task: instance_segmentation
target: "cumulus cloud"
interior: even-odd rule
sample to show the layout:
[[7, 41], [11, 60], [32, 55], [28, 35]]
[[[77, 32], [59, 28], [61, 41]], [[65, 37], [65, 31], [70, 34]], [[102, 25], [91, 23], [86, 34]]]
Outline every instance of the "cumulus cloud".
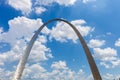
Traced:
[[[6, 68], [4, 69], [2, 68], [1, 70], [1, 67], [5, 67], [5, 65], [12, 63], [10, 66], [12, 69], [14, 65], [15, 66], [14, 62], [18, 62], [18, 59], [19, 61], [21, 57], [24, 52], [27, 45], [33, 35], [38, 28], [43, 24], [41, 19], [31, 19], [24, 17], [17, 17], [15, 18], [11, 20], [10, 19], [8, 23], [9, 25], [9, 30], [6, 32], [5, 33], [1, 27], [0, 30], [0, 42], [3, 42], [3, 44], [5, 43], [10, 44], [10, 50], [3, 52], [0, 53], [0, 78], [4, 79], [5, 80], [11, 80], [11, 79], [15, 70], [13, 69], [14, 71], [10, 71], [7, 69]], [[28, 69], [28, 72], [31, 73], [31, 70], [36, 71], [34, 72], [40, 71], [44, 72], [45, 69], [42, 67], [41, 67], [39, 63], [40, 63], [42, 61], [48, 60], [49, 58], [53, 58], [52, 53], [51, 55], [51, 50], [44, 45], [47, 43], [47, 39], [45, 35], [39, 35], [34, 45], [30, 55], [29, 58], [29, 62], [36, 63], [37, 63], [39, 64], [33, 64], [32, 63]], [[48, 33], [49, 35], [49, 29], [46, 27], [45, 27], [42, 32], [42, 33], [47, 35]], [[28, 75], [27, 73], [26, 77]]]
[[86, 4], [90, 2], [95, 2], [97, 0], [82, 0], [82, 2]]
[[[41, 25], [43, 24], [41, 20], [42, 19], [31, 19], [24, 17], [18, 17], [13, 19], [8, 22], [9, 26], [9, 30], [6, 32], [4, 32], [0, 33], [0, 42], [2, 42], [10, 44], [11, 47], [9, 51], [4, 52], [0, 54], [0, 65], [3, 66], [4, 66], [4, 65], [7, 61], [12, 62], [18, 61], [20, 58], [20, 57], [24, 51], [27, 45], [34, 33], [40, 26]], [[50, 52], [52, 51], [44, 45], [47, 41], [46, 37], [42, 35], [39, 35], [39, 36], [33, 47], [33, 49], [31, 53], [31, 55], [29, 59], [31, 60], [29, 61], [36, 62], [46, 60], [49, 58], [52, 58], [52, 56]], [[44, 34], [48, 34], [49, 33], [44, 31], [47, 31], [45, 30], [50, 31], [46, 28], [44, 28], [43, 32]], [[11, 57], [13, 58], [10, 58]]]
[[75, 0], [37, 0], [35, 1], [35, 5], [37, 5], [48, 6], [54, 3], [58, 3], [59, 5], [63, 5], [67, 6], [72, 5], [77, 1]]
[[52, 55], [50, 57], [49, 55], [51, 51], [51, 50], [44, 45], [39, 41], [37, 40], [34, 45], [29, 58], [29, 61], [36, 62], [47, 60], [49, 59], [47, 58], [53, 58]]
[[66, 5], [64, 6], [72, 5], [77, 1], [75, 0], [56, 0], [57, 3], [61, 5]]
[[48, 70], [44, 68], [39, 64], [38, 63], [33, 65], [28, 65], [26, 69], [25, 70], [23, 77], [23, 79], [27, 79], [30, 78], [28, 79], [41, 80], [77, 80], [81, 79], [82, 80], [87, 80], [85, 79], [90, 80], [94, 79], [90, 76], [89, 77], [85, 76], [85, 72], [81, 69], [79, 71], [75, 71], [77, 72], [71, 70], [67, 65], [65, 61], [56, 61], [58, 62], [53, 62], [51, 65], [51, 71], [46, 71]]
[[120, 47], [120, 38], [115, 42], [115, 46], [116, 46]]
[[22, 13], [27, 15], [31, 12], [32, 8], [31, 10], [32, 7], [32, 3], [31, 0], [8, 0], [8, 3], [9, 5], [17, 10], [21, 11]]
[[0, 34], [3, 32], [3, 28], [1, 26], [0, 29]]
[[108, 73], [102, 77], [106, 80], [113, 80], [114, 79], [114, 75], [109, 73]]
[[[12, 45], [17, 44], [15, 43], [17, 39], [20, 40], [18, 39], [23, 39], [27, 41], [29, 41], [32, 36], [37, 29], [43, 24], [41, 19], [38, 19], [34, 20], [36, 19], [31, 19], [24, 17], [17, 17], [13, 19], [8, 22], [10, 28], [9, 28], [8, 32], [5, 32], [0, 35], [1, 36], [0, 41], [3, 42], [7, 42], [11, 44]], [[47, 34], [49, 34], [49, 29], [45, 27], [42, 32], [42, 33]]]
[[[67, 24], [63, 22], [58, 22], [60, 23], [57, 23], [55, 27], [52, 28], [50, 35], [50, 39], [54, 38], [55, 39], [58, 41], [63, 42], [67, 42], [67, 40], [72, 40], [75, 44], [78, 38], [77, 36], [71, 27]], [[90, 34], [90, 31], [91, 33], [94, 29], [95, 28], [91, 28], [90, 26], [83, 26], [83, 24], [87, 23], [83, 20], [75, 20], [70, 22], [72, 23], [72, 24], [76, 26], [76, 27], [82, 35], [83, 36], [88, 36], [86, 35]]]
[[39, 15], [47, 10], [45, 9], [47, 8], [41, 7], [35, 7], [34, 10], [37, 15]]
[[[22, 40], [17, 40], [15, 45], [12, 47], [10, 51], [4, 52], [1, 54], [0, 55], [0, 64], [1, 62], [0, 66], [4, 66], [6, 62], [10, 61], [8, 62], [10, 63], [16, 61], [18, 61], [20, 58], [22, 51], [24, 50], [25, 44], [21, 43], [24, 41]], [[22, 46], [21, 47], [21, 45], [22, 45]]]
[[93, 48], [98, 47], [104, 46], [103, 45], [105, 44], [105, 40], [92, 39], [89, 41], [89, 45], [88, 43], [89, 47]]
[[97, 57], [97, 58], [102, 60], [103, 61], [108, 61], [115, 60], [117, 55], [117, 51], [114, 49], [109, 47], [104, 49], [98, 48], [94, 48], [94, 54], [95, 52], [94, 56]]
[[104, 62], [100, 62], [100, 65], [103, 66], [108, 69], [109, 67], [110, 69], [110, 65], [103, 61]]
[[107, 67], [105, 68], [114, 68], [116, 66], [120, 65], [120, 60], [117, 56], [117, 51], [114, 49], [109, 47], [107, 48], [102, 49], [100, 48], [95, 48], [93, 49], [94, 53], [94, 58], [95, 56], [97, 60], [98, 58], [101, 62], [100, 63], [100, 65]]
[[60, 61], [58, 62], [54, 62], [51, 66], [51, 68], [58, 69], [66, 69], [66, 63], [64, 61]]
[[118, 75], [109, 73], [105, 73], [107, 74], [103, 75], [103, 79], [106, 80], [119, 80], [120, 76], [118, 73]]
[[[0, 28], [0, 34], [2, 34], [3, 32], [3, 28], [1, 26]], [[2, 39], [2, 36], [0, 35], [0, 39]]]
[[0, 79], [5, 80], [11, 80], [12, 78], [13, 72], [8, 70], [3, 69], [5, 68], [0, 68]]
[[118, 59], [116, 60], [111, 62], [113, 66], [111, 67], [119, 66], [120, 64], [120, 59]]
[[33, 3], [32, 0], [7, 0], [8, 5], [9, 5], [15, 9], [22, 12], [23, 15], [27, 15], [28, 16], [31, 12], [35, 12], [38, 16], [39, 15], [47, 10], [46, 9], [45, 7], [42, 6], [48, 6], [53, 4], [54, 3], [58, 3], [56, 4], [67, 6], [74, 5], [76, 1], [77, 0], [35, 0]]
[[33, 20], [35, 19], [32, 20], [25, 17], [18, 17], [13, 19], [8, 22], [10, 28], [9, 28], [8, 32], [5, 32], [1, 35], [2, 37], [0, 41], [7, 42], [11, 44], [12, 45], [14, 45], [17, 39], [25, 38], [28, 39], [26, 38], [31, 38], [33, 34], [33, 32], [37, 29], [38, 29], [39, 26], [43, 24], [42, 23], [41, 19]]

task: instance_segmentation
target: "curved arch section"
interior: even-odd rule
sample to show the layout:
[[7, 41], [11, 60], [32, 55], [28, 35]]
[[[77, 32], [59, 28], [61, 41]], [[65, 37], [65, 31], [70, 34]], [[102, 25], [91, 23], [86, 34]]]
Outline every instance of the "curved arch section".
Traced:
[[26, 63], [31, 50], [34, 43], [42, 29], [48, 24], [54, 21], [62, 21], [66, 23], [74, 30], [78, 37], [81, 43], [86, 55], [90, 68], [93, 75], [94, 80], [102, 80], [102, 78], [101, 77], [98, 69], [93, 58], [89, 49], [85, 41], [80, 33], [76, 28], [74, 25], [67, 21], [63, 19], [56, 18], [51, 20], [50, 20], [43, 24], [36, 32], [30, 41], [22, 57], [19, 62], [15, 73], [12, 80], [20, 80], [24, 69], [25, 67], [25, 65]]

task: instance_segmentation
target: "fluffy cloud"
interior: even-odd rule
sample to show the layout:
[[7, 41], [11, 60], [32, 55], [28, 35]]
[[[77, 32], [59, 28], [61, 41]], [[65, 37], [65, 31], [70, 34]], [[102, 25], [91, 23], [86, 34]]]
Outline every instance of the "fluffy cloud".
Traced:
[[105, 62], [100, 62], [100, 65], [105, 67], [106, 68], [110, 68], [110, 64], [108, 64]]
[[103, 76], [105, 80], [113, 80], [114, 78], [114, 76], [112, 74], [108, 73], [107, 74]]
[[75, 0], [36, 0], [35, 3], [35, 5], [37, 5], [47, 6], [51, 5], [53, 3], [58, 3], [59, 5], [63, 5], [67, 6], [72, 5], [77, 1]]
[[46, 8], [42, 6], [48, 6], [53, 4], [54, 3], [58, 3], [59, 5], [63, 5], [67, 6], [72, 5], [77, 1], [75, 0], [35, 0], [33, 3], [32, 0], [7, 0], [7, 3], [12, 7], [17, 10], [22, 12], [23, 15], [28, 15], [32, 12], [34, 12], [38, 15], [42, 14], [41, 13], [46, 11]]
[[[3, 30], [2, 26], [1, 28], [0, 26], [0, 33], [1, 35], [3, 31]], [[2, 36], [0, 35], [0, 39], [2, 39]]]
[[49, 56], [51, 51], [51, 50], [44, 45], [38, 40], [37, 40], [34, 45], [31, 52], [29, 59], [29, 61], [36, 62], [47, 60], [49, 59], [47, 58], [53, 58], [52, 54], [51, 56]]
[[[21, 55], [24, 51], [26, 47], [27, 44], [33, 35], [35, 31], [39, 28], [39, 26], [43, 24], [41, 20], [42, 19], [29, 19], [25, 17], [16, 17], [18, 18], [14, 18], [14, 19], [9, 21], [8, 24], [9, 22], [9, 28], [8, 32], [4, 32], [0, 33], [0, 42], [2, 42], [10, 44], [11, 47], [9, 51], [4, 52], [0, 54], [0, 65], [3, 66], [4, 66], [4, 62], [5, 64], [8, 60], [10, 64], [10, 62], [18, 61], [19, 60]], [[51, 52], [49, 48], [48, 48], [44, 45], [47, 41], [46, 37], [44, 36], [42, 36], [40, 35], [35, 43], [35, 46], [34, 44], [33, 49], [29, 58], [30, 60], [30, 61], [34, 62], [32, 61], [36, 62], [46, 60], [49, 58], [50, 58], [54, 57], [49, 53]], [[42, 32], [42, 33], [47, 34], [48, 34], [49, 29], [45, 28], [44, 29]], [[10, 58], [11, 57], [13, 58]]]
[[13, 72], [9, 71], [4, 70], [6, 69], [0, 68], [0, 79], [5, 80], [11, 80], [12, 77], [11, 77], [13, 74]]
[[9, 21], [8, 23], [10, 28], [9, 28], [8, 32], [6, 32], [2, 33], [0, 41], [2, 40], [2, 41], [10, 43], [12, 45], [17, 44], [15, 43], [17, 39], [27, 38], [25, 39], [30, 38], [31, 38], [33, 34], [34, 31], [39, 28], [40, 25], [42, 25], [42, 23], [41, 19], [33, 20], [35, 19], [32, 20], [25, 17], [16, 17], [18, 18], [14, 18], [14, 19]]
[[93, 30], [95, 29], [90, 26], [84, 26], [86, 23], [87, 22], [82, 19], [78, 19], [80, 20], [74, 20], [70, 22], [79, 30], [79, 31], [82, 35], [83, 36], [87, 36], [87, 35], [91, 33], [89, 32], [95, 31]]
[[[18, 17], [13, 19], [8, 22], [9, 26], [9, 30], [6, 32], [5, 33], [1, 27], [0, 30], [0, 42], [3, 42], [3, 44], [5, 43], [10, 44], [10, 50], [4, 52], [0, 52], [0, 78], [4, 79], [5, 80], [11, 80], [14, 71], [9, 71], [8, 68], [6, 69], [5, 65], [12, 63], [10, 66], [12, 69], [14, 65], [15, 67], [14, 61], [16, 64], [20, 58], [22, 54], [23, 54], [28, 43], [36, 30], [43, 24], [41, 20], [42, 19], [31, 19], [24, 17]], [[42, 67], [41, 67], [39, 63], [42, 61], [48, 60], [49, 58], [53, 58], [52, 53], [51, 55], [51, 50], [45, 46], [45, 45], [47, 41], [46, 36], [44, 35], [39, 35], [39, 36], [34, 45], [30, 55], [29, 58], [29, 62], [36, 63], [38, 62], [38, 64], [34, 64], [30, 65], [29, 69], [28, 67], [28, 72], [30, 72], [32, 70], [36, 72], [38, 71], [42, 71], [42, 73], [45, 69]], [[44, 34], [49, 34], [49, 29], [45, 27], [42, 32]], [[5, 69], [1, 69], [1, 67], [5, 67]], [[27, 73], [26, 77], [28, 75]]]
[[3, 28], [1, 26], [0, 29], [0, 34], [3, 32]]
[[[8, 32], [5, 32], [0, 35], [1, 36], [0, 41], [3, 42], [7, 42], [11, 44], [12, 45], [16, 44], [16, 42], [15, 44], [16, 40], [23, 39], [27, 41], [29, 41], [33, 34], [34, 34], [34, 30], [35, 31], [43, 24], [41, 19], [35, 19], [37, 20], [33, 19], [29, 19], [25, 17], [16, 17], [18, 18], [14, 18], [14, 19], [9, 21], [8, 23], [10, 28], [9, 28]], [[49, 34], [49, 29], [45, 27], [42, 31], [42, 33], [47, 34]]]
[[70, 70], [68, 66], [67, 68], [67, 65], [65, 61], [57, 61], [59, 62], [54, 62], [51, 64], [51, 68], [52, 70], [51, 71], [47, 71], [47, 69], [43, 68], [40, 64], [28, 65], [26, 69], [25, 70], [23, 78], [23, 80], [26, 79], [30, 78], [28, 79], [41, 80], [77, 80], [81, 79], [82, 80], [87, 80], [85, 79], [89, 80], [92, 80], [93, 79], [90, 75], [90, 77], [85, 76], [84, 72], [81, 68], [80, 70], [76, 72], [71, 70], [71, 68]]
[[32, 9], [31, 10], [32, 4], [31, 0], [8, 0], [8, 3], [9, 5], [17, 10], [19, 10], [24, 14], [28, 15], [30, 13]]
[[[90, 74], [90, 76], [86, 76], [84, 71], [81, 69], [77, 71], [76, 72], [71, 70], [67, 65], [65, 61], [57, 61], [59, 62], [54, 62], [51, 64], [51, 71], [49, 71], [50, 69], [49, 70], [44, 68], [45, 67], [41, 66], [42, 65], [38, 63], [30, 65], [26, 65], [26, 68], [25, 69], [21, 80], [27, 80], [31, 79], [38, 80], [75, 80], [73, 79], [78, 80], [80, 79], [85, 80], [87, 79], [88, 80], [93, 80], [93, 78]], [[11, 80], [12, 78], [13, 73], [12, 71], [8, 71], [4, 69], [1, 69], [0, 67], [0, 78], [7, 80]], [[59, 66], [59, 69], [55, 67], [52, 67], [53, 65], [57, 65], [58, 68], [59, 65], [63, 67], [61, 69]]]
[[103, 46], [105, 44], [105, 40], [92, 39], [90, 40], [88, 45], [92, 48], [99, 47]]
[[54, 62], [51, 67], [51, 68], [58, 69], [66, 69], [66, 63], [62, 61], [58, 61], [60, 62]]
[[[58, 41], [62, 42], [66, 42], [68, 40], [72, 40], [75, 44], [76, 42], [76, 41], [78, 38], [72, 28], [67, 24], [63, 22], [58, 22], [60, 23], [57, 23], [55, 27], [52, 28], [50, 35], [50, 39], [54, 38]], [[87, 23], [83, 20], [75, 20], [70, 22], [72, 23], [72, 24], [76, 26], [76, 27], [82, 35], [82, 36], [86, 36], [91, 32], [94, 30], [94, 29], [89, 26], [83, 26], [83, 24]]]
[[69, 5], [73, 5], [76, 1], [77, 0], [55, 0], [58, 4], [68, 6]]
[[[4, 66], [5, 63], [9, 61], [9, 63], [16, 61], [18, 61], [20, 58], [22, 51], [24, 50], [25, 44], [21, 43], [24, 41], [22, 40], [17, 40], [15, 45], [12, 47], [11, 46], [11, 50], [6, 52], [4, 52], [1, 54], [0, 55], [0, 64], [1, 62], [0, 66]], [[21, 47], [21, 45], [22, 45], [22, 46]]]
[[97, 0], [82, 0], [82, 2], [86, 4], [90, 2], [95, 2]]
[[47, 10], [43, 7], [35, 7], [35, 10], [34, 10], [37, 15], [39, 15]]
[[94, 53], [94, 57], [97, 57], [95, 58], [101, 60], [100, 65], [105, 66], [107, 68], [114, 68], [116, 66], [120, 65], [120, 59], [118, 58], [117, 57], [117, 51], [114, 49], [109, 47], [107, 48], [102, 49], [100, 48], [95, 48], [93, 49]]
[[119, 66], [120, 64], [120, 59], [118, 59], [116, 60], [111, 62], [113, 66], [111, 67]]
[[104, 80], [119, 80], [120, 79], [120, 75], [113, 74], [109, 73], [106, 73], [103, 77]]
[[114, 49], [109, 47], [104, 49], [98, 48], [94, 48], [94, 54], [95, 52], [94, 56], [97, 57], [97, 58], [102, 60], [103, 61], [108, 61], [115, 60], [117, 55], [117, 51]]
[[120, 38], [115, 42], [115, 46], [118, 46], [119, 48], [120, 44]]

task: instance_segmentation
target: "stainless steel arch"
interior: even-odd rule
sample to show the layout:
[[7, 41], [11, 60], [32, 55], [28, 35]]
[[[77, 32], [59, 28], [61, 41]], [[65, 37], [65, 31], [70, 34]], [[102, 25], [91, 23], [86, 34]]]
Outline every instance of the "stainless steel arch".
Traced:
[[94, 60], [88, 47], [85, 41], [80, 33], [76, 28], [76, 27], [67, 21], [63, 19], [55, 18], [57, 19], [53, 19], [48, 21], [41, 26], [36, 32], [30, 41], [30, 42], [27, 47], [25, 51], [25, 52], [20, 60], [19, 64], [18, 65], [15, 73], [12, 80], [20, 80], [24, 69], [25, 67], [25, 65], [27, 61], [29, 55], [32, 47], [34, 43], [38, 36], [38, 35], [45, 26], [50, 23], [54, 21], [62, 21], [68, 24], [75, 32], [79, 38], [80, 41], [84, 50], [87, 57], [88, 62], [93, 75], [94, 80], [102, 80], [102, 79], [99, 72]]

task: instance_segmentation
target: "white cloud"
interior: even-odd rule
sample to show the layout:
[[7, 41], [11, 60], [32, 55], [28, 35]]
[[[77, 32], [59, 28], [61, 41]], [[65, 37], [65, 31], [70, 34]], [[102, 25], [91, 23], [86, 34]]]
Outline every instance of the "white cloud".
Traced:
[[110, 68], [110, 65], [105, 62], [100, 62], [100, 65], [105, 67], [106, 68]]
[[0, 79], [3, 80], [11, 80], [13, 73], [12, 71], [5, 70], [4, 68], [0, 68]]
[[50, 29], [49, 29], [45, 26], [41, 32], [46, 35], [49, 35], [50, 33]]
[[[67, 24], [63, 22], [60, 22], [56, 24], [56, 26], [52, 28], [50, 35], [50, 39], [54, 38], [58, 41], [63, 42], [67, 42], [67, 40], [71, 40], [75, 43], [77, 42], [75, 41], [79, 38], [77, 36], [71, 27]], [[74, 25], [75, 25], [75, 26], [79, 31], [82, 35], [83, 36], [87, 36], [90, 32], [94, 31], [92, 30], [94, 29], [89, 26], [83, 26], [84, 23], [85, 25], [85, 21], [83, 20], [75, 20], [70, 22]]]
[[[18, 18], [14, 18], [14, 19], [9, 21], [9, 28], [8, 32], [6, 32], [0, 33], [0, 42], [2, 42], [10, 44], [11, 46], [10, 50], [6, 52], [1, 53], [0, 56], [0, 65], [3, 66], [4, 66], [5, 63], [9, 61], [10, 62], [8, 63], [17, 61], [19, 60], [21, 55], [24, 51], [26, 47], [26, 45], [29, 41], [33, 35], [36, 30], [43, 24], [41, 20], [42, 19], [29, 19], [25, 17], [16, 17]], [[50, 52], [51, 52], [49, 48], [48, 48], [44, 45], [47, 41], [46, 37], [44, 36], [39, 35], [39, 36], [33, 47], [33, 49], [31, 53], [32, 56], [33, 54], [33, 56], [29, 58], [33, 63], [33, 61], [36, 62], [46, 60], [49, 58], [52, 58], [52, 56]], [[44, 34], [48, 34], [49, 33], [44, 31], [47, 30], [49, 31], [50, 30], [46, 28], [43, 30]], [[13, 58], [10, 58], [11, 57]]]
[[9, 52], [2, 54], [0, 54], [0, 66], [4, 66], [5, 62], [8, 62], [9, 60], [9, 64], [10, 63], [19, 59], [20, 56], [21, 55], [14, 52], [10, 51]]
[[24, 53], [22, 51], [24, 50], [25, 44], [23, 44], [23, 40], [16, 40], [16, 44], [12, 47], [11, 46], [11, 50], [6, 52], [1, 53], [0, 56], [0, 61], [1, 65], [0, 66], [4, 66], [6, 62], [12, 63], [10, 62], [18, 61], [20, 59], [21, 53]]
[[78, 19], [80, 20], [74, 20], [70, 22], [78, 29], [78, 30], [82, 35], [83, 36], [88, 36], [86, 35], [90, 34], [90, 32], [94, 31], [95, 28], [93, 28], [90, 26], [83, 26], [87, 23], [82, 19]]
[[119, 66], [120, 64], [120, 59], [118, 59], [116, 60], [111, 62], [113, 66], [111, 67]]
[[50, 56], [50, 51], [51, 53], [50, 49], [45, 46], [46, 45], [41, 44], [41, 42], [40, 41], [36, 41], [32, 49], [29, 59], [29, 61], [33, 61], [31, 62], [35, 61], [33, 62], [38, 62], [46, 60], [48, 60], [48, 58], [53, 58], [48, 56], [49, 54]]
[[85, 74], [83, 70], [81, 68], [80, 70], [75, 72], [76, 71], [72, 71], [71, 68], [70, 70], [65, 61], [59, 61], [57, 62], [53, 62], [51, 65], [51, 71], [50, 68], [49, 69], [50, 71], [49, 71], [41, 66], [41, 65], [37, 63], [38, 64], [29, 65], [27, 66], [24, 72], [23, 79], [23, 80], [26, 79], [24, 80], [28, 79], [41, 80], [77, 80], [81, 79], [82, 80], [87, 80], [85, 79], [90, 80], [94, 79], [90, 76], [85, 76]]
[[57, 4], [62, 5], [69, 6], [75, 4], [76, 0], [35, 0], [33, 3], [32, 0], [7, 0], [7, 3], [12, 7], [17, 10], [22, 12], [23, 15], [27, 15], [28, 16], [31, 12], [35, 12], [38, 16], [39, 15], [47, 10], [46, 9], [45, 7], [42, 6], [49, 6], [53, 4], [54, 3], [59, 3]]
[[17, 10], [20, 10], [23, 14], [28, 15], [31, 11], [32, 4], [31, 0], [8, 0], [8, 3], [9, 5]]
[[62, 61], [58, 61], [60, 62], [54, 62], [51, 66], [51, 68], [56, 69], [66, 69], [66, 63]]
[[105, 68], [113, 68], [119, 65], [120, 65], [120, 60], [117, 56], [117, 51], [114, 49], [109, 47], [107, 48], [102, 49], [100, 48], [95, 48], [93, 49], [94, 53], [94, 56], [95, 58], [100, 60], [100, 62], [101, 60], [100, 65], [107, 67]]
[[41, 6], [45, 5], [43, 6], [48, 6], [54, 3], [58, 3], [59, 5], [63, 5], [67, 6], [72, 5], [77, 1], [75, 0], [36, 0], [35, 5], [43, 5]]
[[39, 35], [37, 41], [41, 42], [42, 43], [46, 43], [47, 41], [47, 40], [46, 36], [42, 35], [40, 37]]
[[[4, 52], [0, 53], [0, 67], [4, 67], [8, 64], [12, 64], [10, 66], [11, 68], [15, 65], [14, 62], [18, 62], [18, 61], [23, 53], [24, 53], [24, 51], [28, 43], [36, 30], [43, 24], [41, 20], [42, 19], [31, 19], [24, 17], [16, 17], [18, 18], [14, 18], [14, 19], [9, 21], [8, 24], [9, 22], [9, 28], [8, 32], [4, 32], [2, 31], [4, 30], [0, 29], [1, 30], [0, 37], [1, 35], [0, 42], [2, 42], [7, 43], [11, 45], [11, 47], [9, 51]], [[33, 62], [34, 63], [38, 62], [40, 63], [42, 61], [48, 60], [49, 58], [53, 58], [52, 54], [50, 53], [51, 51], [50, 49], [45, 46], [45, 45], [47, 41], [47, 39], [45, 35], [39, 35], [38, 38], [35, 43], [32, 50], [30, 55], [29, 58], [29, 62]], [[11, 80], [11, 79], [13, 75], [13, 73], [15, 70], [13, 69], [14, 71], [8, 71], [7, 69], [3, 70], [2, 68], [2, 74], [0, 71], [0, 78], [4, 79], [5, 80]], [[28, 69], [28, 70], [31, 74], [32, 71], [30, 70], [33, 70], [33, 75], [35, 70], [38, 74], [39, 72], [40, 71], [44, 72], [45, 69], [44, 68], [39, 65], [41, 64], [32, 64]], [[49, 34], [49, 29], [46, 27], [45, 27], [42, 32], [44, 34]], [[36, 74], [37, 75], [36, 73], [34, 77], [36, 78]]]
[[54, 1], [55, 0], [35, 0], [34, 5], [44, 6], [48, 6], [52, 4]]
[[95, 54], [94, 55], [94, 56], [103, 61], [109, 61], [116, 60], [117, 52], [115, 49], [109, 47], [104, 49], [99, 48], [95, 48], [93, 49]]
[[[19, 60], [22, 54], [22, 52], [23, 54], [26, 46], [26, 42], [25, 44], [24, 40], [17, 40], [15, 46], [14, 44], [10, 51], [5, 52], [1, 54], [0, 55], [0, 66], [4, 66], [6, 62], [7, 62], [11, 63]], [[53, 58], [52, 54], [50, 52], [52, 51], [43, 44], [45, 43], [44, 40], [41, 40], [41, 35], [39, 39], [38, 37], [38, 39], [35, 43], [32, 50], [30, 55], [29, 58], [29, 62], [38, 62], [46, 60], [48, 60], [48, 58]], [[13, 58], [10, 58], [11, 57]]]
[[103, 45], [105, 44], [105, 40], [92, 39], [89, 41], [89, 45], [88, 43], [89, 47], [93, 48], [98, 47], [104, 46]]
[[82, 0], [82, 2], [86, 4], [90, 2], [95, 2], [97, 0]]
[[18, 18], [14, 18], [14, 19], [9, 21], [8, 24], [9, 24], [9, 28], [8, 32], [4, 32], [1, 36], [2, 37], [0, 41], [2, 40], [3, 42], [7, 42], [11, 44], [12, 45], [17, 44], [15, 43], [17, 39], [25, 38], [25, 39], [29, 38], [29, 40], [32, 36], [34, 31], [38, 29], [40, 26], [41, 25], [43, 24], [41, 20], [42, 19], [35, 19], [37, 20], [33, 19], [29, 19], [25, 17], [16, 17]]
[[3, 32], [3, 28], [1, 26], [0, 29], [0, 34]]
[[106, 80], [119, 80], [120, 79], [120, 75], [119, 74], [115, 75], [117, 74], [105, 73], [107, 74], [103, 75], [103, 79]]
[[120, 38], [115, 42], [115, 46], [116, 46], [120, 47]]
[[58, 4], [67, 6], [72, 5], [77, 1], [75, 0], [56, 0], [56, 1]]
[[41, 66], [40, 65], [39, 63], [35, 63], [37, 64], [27, 65], [23, 74], [24, 76], [25, 74], [25, 76], [29, 74], [29, 76], [31, 72], [35, 71], [36, 74], [47, 71]]
[[34, 10], [37, 15], [39, 15], [47, 10], [45, 9], [47, 8], [41, 7], [35, 7], [35, 10]]
[[[3, 28], [1, 26], [0, 28], [0, 34], [2, 34], [3, 32]], [[0, 39], [2, 39], [2, 36], [0, 35]]]
[[112, 74], [108, 73], [102, 77], [106, 80], [113, 80], [114, 78], [114, 76]]
[[70, 6], [75, 4], [76, 0], [35, 0], [32, 4], [35, 6], [31, 8], [33, 9], [32, 10], [38, 15], [39, 15], [47, 10], [45, 7], [46, 6], [50, 6], [55, 3], [60, 4], [58, 5]]
[[107, 32], [106, 35], [112, 35], [112, 33], [111, 32]]

